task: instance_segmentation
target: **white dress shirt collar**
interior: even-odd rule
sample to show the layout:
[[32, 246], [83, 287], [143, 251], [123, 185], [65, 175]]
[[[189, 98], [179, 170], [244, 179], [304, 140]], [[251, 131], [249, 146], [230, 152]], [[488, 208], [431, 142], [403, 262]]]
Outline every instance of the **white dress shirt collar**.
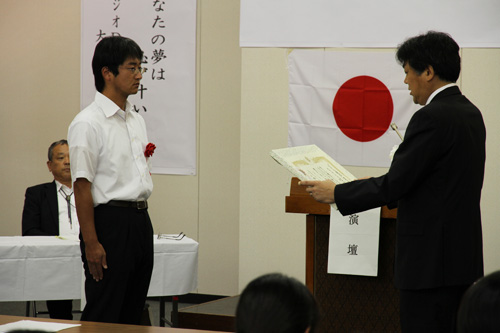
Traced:
[[457, 84], [455, 83], [450, 83], [435, 90], [429, 97], [426, 103], [427, 106], [437, 94], [446, 89], [453, 86], [457, 86]]
[[126, 113], [131, 111], [132, 107], [132, 105], [127, 99], [126, 104], [125, 111], [123, 110], [118, 106], [110, 99], [101, 93], [100, 92], [96, 92], [95, 102], [103, 111], [107, 119], [108, 118], [109, 118], [115, 114], [117, 114], [124, 119], [125, 119]]
[[55, 179], [56, 188], [57, 192], [59, 192], [63, 186], [63, 192], [67, 194], [65, 195], [69, 195], [73, 193], [73, 189], [68, 187], [65, 185], [56, 180]]

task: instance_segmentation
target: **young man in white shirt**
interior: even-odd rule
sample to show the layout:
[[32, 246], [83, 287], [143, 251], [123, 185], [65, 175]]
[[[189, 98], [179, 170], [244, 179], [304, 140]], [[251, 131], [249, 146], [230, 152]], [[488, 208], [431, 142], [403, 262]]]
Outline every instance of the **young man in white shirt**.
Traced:
[[148, 142], [145, 123], [142, 117], [132, 109], [132, 105], [127, 101], [128, 95], [137, 94], [144, 69], [141, 67], [143, 52], [133, 40], [119, 36], [103, 38], [97, 45], [94, 54], [92, 65], [97, 91], [95, 101], [77, 115], [69, 127], [68, 138], [72, 162], [71, 167], [78, 216], [80, 221], [82, 258], [86, 275], [85, 290], [87, 303], [82, 315], [82, 320], [114, 323], [139, 324], [148, 291], [153, 265], [153, 231], [147, 208], [147, 201], [153, 189], [152, 180], [144, 152]]

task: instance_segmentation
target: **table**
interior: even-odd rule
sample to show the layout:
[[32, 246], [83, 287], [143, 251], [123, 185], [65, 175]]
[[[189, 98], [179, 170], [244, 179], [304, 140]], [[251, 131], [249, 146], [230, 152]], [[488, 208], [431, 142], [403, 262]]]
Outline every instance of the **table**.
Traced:
[[[45, 300], [82, 299], [83, 271], [79, 241], [68, 239], [62, 239], [55, 236], [1, 236], [0, 241], [0, 301], [26, 301]], [[159, 297], [162, 303], [165, 296], [175, 296], [189, 293], [197, 287], [198, 253], [198, 243], [186, 236], [180, 240], [160, 239], [155, 235], [154, 240], [154, 265], [148, 297]]]
[[102, 332], [111, 333], [187, 333], [192, 333], [215, 332], [215, 331], [196, 330], [188, 329], [170, 328], [147, 326], [128, 325], [79, 321], [59, 320], [40, 318], [10, 316], [0, 315], [0, 325], [23, 320], [30, 320], [44, 322], [52, 322], [72, 324], [81, 324], [81, 326], [66, 329], [61, 332], [68, 333], [98, 333]]

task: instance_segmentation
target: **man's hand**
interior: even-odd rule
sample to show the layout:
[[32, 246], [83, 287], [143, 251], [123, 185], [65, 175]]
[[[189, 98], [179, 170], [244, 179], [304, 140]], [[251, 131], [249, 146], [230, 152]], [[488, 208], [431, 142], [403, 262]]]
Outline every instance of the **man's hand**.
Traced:
[[85, 246], [86, 257], [90, 272], [95, 281], [99, 281], [103, 279], [103, 268], [107, 269], [106, 253], [103, 247], [99, 241], [95, 229], [94, 214], [93, 199], [91, 191], [91, 184], [86, 178], [78, 178], [73, 184], [76, 207], [81, 232]]
[[99, 281], [103, 279], [103, 268], [107, 269], [106, 253], [102, 245], [98, 242], [89, 243], [85, 242], [85, 250], [87, 261], [89, 268], [89, 270], [95, 281]]
[[333, 181], [329, 180], [324, 181], [300, 181], [299, 184], [301, 186], [306, 186], [306, 190], [313, 198], [319, 202], [324, 203], [331, 204], [335, 202], [334, 194], [334, 190], [336, 185]]

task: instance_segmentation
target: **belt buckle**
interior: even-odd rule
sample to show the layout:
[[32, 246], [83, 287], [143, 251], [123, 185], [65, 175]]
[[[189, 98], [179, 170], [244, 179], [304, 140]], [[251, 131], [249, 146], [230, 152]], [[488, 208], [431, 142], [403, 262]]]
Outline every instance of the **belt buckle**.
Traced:
[[137, 204], [137, 209], [139, 210], [146, 209], [148, 208], [147, 201], [138, 201]]

